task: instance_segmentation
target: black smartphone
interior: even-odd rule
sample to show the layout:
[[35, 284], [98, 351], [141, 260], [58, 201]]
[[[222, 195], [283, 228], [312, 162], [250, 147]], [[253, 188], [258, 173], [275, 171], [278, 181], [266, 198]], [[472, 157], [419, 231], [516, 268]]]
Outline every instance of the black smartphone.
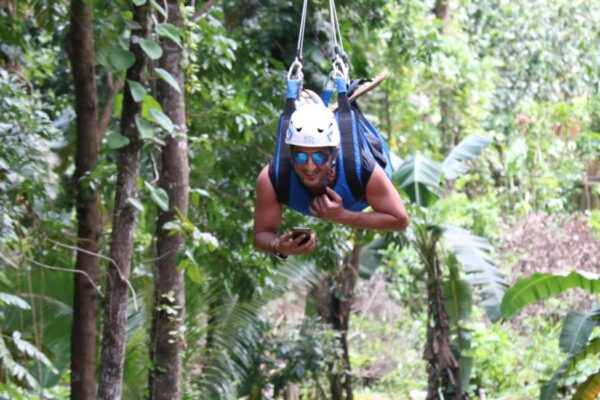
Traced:
[[306, 243], [310, 240], [311, 234], [311, 230], [308, 228], [298, 227], [296, 227], [292, 229], [292, 238], [295, 239], [301, 236], [304, 236], [304, 239], [299, 243], [302, 245]]

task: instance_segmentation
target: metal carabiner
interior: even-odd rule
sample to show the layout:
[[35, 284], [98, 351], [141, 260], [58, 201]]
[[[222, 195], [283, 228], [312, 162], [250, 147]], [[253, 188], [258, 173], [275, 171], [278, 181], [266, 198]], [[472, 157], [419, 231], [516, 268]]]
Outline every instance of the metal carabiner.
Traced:
[[[293, 79], [303, 80], [303, 75], [302, 71], [303, 65], [299, 58], [296, 58], [290, 67], [288, 71], [287, 80]], [[295, 69], [297, 69], [296, 73]]]
[[343, 60], [338, 53], [337, 53], [332, 61], [332, 75], [335, 77], [342, 77], [346, 79], [347, 81], [349, 78], [349, 68], [348, 64], [343, 61]]

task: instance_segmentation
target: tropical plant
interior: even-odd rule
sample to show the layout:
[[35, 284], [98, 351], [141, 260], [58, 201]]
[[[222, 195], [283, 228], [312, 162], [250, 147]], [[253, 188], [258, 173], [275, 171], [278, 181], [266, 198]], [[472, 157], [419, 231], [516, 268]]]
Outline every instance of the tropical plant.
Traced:
[[[289, 260], [278, 268], [269, 278], [267, 284], [258, 289], [250, 299], [244, 299], [237, 293], [233, 292], [230, 283], [208, 274], [200, 286], [192, 282], [188, 282], [186, 303], [189, 311], [188, 325], [193, 328], [187, 335], [191, 350], [187, 356], [189, 362], [193, 360], [201, 365], [201, 373], [188, 373], [188, 379], [195, 383], [188, 389], [188, 395], [206, 398], [235, 399], [246, 394], [251, 399], [258, 399], [266, 384], [271, 380], [280, 388], [297, 379], [290, 370], [285, 374], [268, 374], [264, 371], [260, 373], [261, 350], [264, 350], [266, 337], [265, 324], [261, 317], [261, 313], [269, 302], [279, 297], [294, 287], [310, 287], [318, 281], [318, 275], [313, 265]], [[201, 310], [205, 311], [207, 323], [200, 323], [203, 318]], [[198, 353], [196, 345], [204, 343], [202, 351]], [[287, 373], [289, 381], [281, 381]], [[203, 293], [202, 297], [197, 295]]]
[[[470, 317], [472, 302], [471, 286], [478, 286], [481, 303], [491, 321], [498, 321], [501, 317], [500, 305], [507, 284], [502, 273], [498, 270], [492, 253], [493, 249], [487, 240], [459, 227], [445, 225], [443, 221], [432, 221], [428, 210], [442, 194], [440, 185], [443, 177], [452, 181], [469, 170], [465, 162], [476, 158], [491, 142], [488, 138], [473, 135], [466, 138], [454, 148], [441, 164], [421, 155], [410, 157], [403, 162], [393, 176], [399, 187], [410, 197], [409, 207], [411, 220], [408, 232], [401, 240], [403, 244], [413, 246], [419, 255], [427, 277], [428, 323], [425, 357], [428, 362], [428, 398], [436, 398], [438, 391], [442, 388], [446, 394], [461, 398], [463, 389], [468, 382], [471, 360], [462, 353], [469, 348], [469, 334], [464, 324]], [[372, 255], [382, 246], [387, 246], [384, 240], [379, 240], [364, 250], [362, 260], [364, 270], [374, 270], [379, 257]], [[447, 266], [447, 271], [442, 270], [442, 265]], [[443, 241], [450, 245], [444, 246]]]
[[[600, 275], [588, 272], [575, 270], [569, 273], [537, 273], [517, 280], [513, 286], [507, 290], [501, 305], [503, 318], [510, 318], [526, 306], [539, 300], [558, 295], [568, 290], [576, 288], [582, 289], [594, 294], [600, 294]], [[561, 350], [567, 353], [567, 357], [555, 371], [551, 379], [543, 386], [540, 396], [540, 400], [551, 400], [556, 394], [560, 380], [565, 376], [572, 373], [577, 365], [583, 360], [592, 357], [597, 358], [600, 353], [600, 337], [591, 338], [591, 334], [600, 319], [600, 306], [585, 312], [569, 311], [564, 320], [559, 343]], [[598, 383], [600, 371], [593, 371], [585, 382], [580, 385], [573, 399], [592, 399], [600, 393], [600, 387]]]

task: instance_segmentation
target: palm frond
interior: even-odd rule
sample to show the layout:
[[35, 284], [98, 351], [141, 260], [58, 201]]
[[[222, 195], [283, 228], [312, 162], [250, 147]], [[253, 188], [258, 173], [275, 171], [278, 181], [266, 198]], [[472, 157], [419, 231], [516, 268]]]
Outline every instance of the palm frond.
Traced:
[[31, 309], [30, 305], [24, 300], [21, 297], [13, 295], [8, 293], [0, 292], [0, 304], [12, 305], [23, 310], [27, 310]]
[[506, 293], [502, 302], [502, 317], [509, 318], [526, 306], [536, 302], [541, 299], [557, 295], [567, 290], [574, 288], [580, 288], [588, 291], [594, 294], [600, 293], [600, 275], [584, 271], [573, 271], [569, 273], [535, 273], [530, 276], [519, 279]]
[[473, 159], [479, 155], [487, 146], [493, 142], [489, 139], [478, 135], [471, 135], [460, 142], [451, 152], [442, 163], [441, 168], [444, 174], [447, 179], [455, 179], [469, 170], [465, 162]]
[[453, 247], [456, 257], [463, 267], [471, 285], [478, 287], [482, 305], [491, 321], [498, 321], [501, 317], [501, 305], [505, 290], [508, 286], [503, 273], [496, 268], [496, 262], [491, 255], [492, 247], [486, 239], [474, 235], [463, 229], [452, 226], [446, 225], [443, 228], [443, 236]]
[[318, 273], [312, 264], [301, 263], [295, 260], [289, 260], [270, 276], [270, 284], [266, 286], [249, 301], [240, 301], [239, 297], [222, 285], [214, 284], [205, 298], [206, 304], [212, 303], [219, 305], [211, 310], [209, 315], [211, 335], [211, 346], [205, 350], [202, 373], [198, 386], [202, 394], [208, 398], [217, 398], [225, 400], [237, 398], [237, 386], [248, 378], [258, 346], [261, 341], [261, 311], [271, 301], [280, 297], [292, 287], [297, 286], [313, 286], [318, 280]]

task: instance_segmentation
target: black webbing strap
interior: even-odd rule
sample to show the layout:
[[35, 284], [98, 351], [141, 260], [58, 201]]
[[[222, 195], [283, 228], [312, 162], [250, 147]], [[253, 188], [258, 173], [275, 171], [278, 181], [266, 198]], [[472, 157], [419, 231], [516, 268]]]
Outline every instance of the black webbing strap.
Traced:
[[291, 116], [295, 110], [295, 99], [291, 98], [286, 98], [284, 111], [280, 117], [279, 130], [278, 134], [276, 156], [269, 166], [269, 174], [271, 182], [274, 183], [274, 187], [277, 197], [279, 203], [289, 205], [289, 196], [290, 182], [291, 166], [289, 146], [285, 144], [285, 139]]
[[344, 78], [337, 78], [336, 82], [338, 94], [338, 122], [340, 133], [345, 177], [354, 198], [358, 200], [364, 198], [364, 189], [361, 182], [362, 174], [361, 168], [362, 162], [360, 153], [357, 133], [353, 123], [352, 110], [348, 98], [346, 90], [346, 83]]

